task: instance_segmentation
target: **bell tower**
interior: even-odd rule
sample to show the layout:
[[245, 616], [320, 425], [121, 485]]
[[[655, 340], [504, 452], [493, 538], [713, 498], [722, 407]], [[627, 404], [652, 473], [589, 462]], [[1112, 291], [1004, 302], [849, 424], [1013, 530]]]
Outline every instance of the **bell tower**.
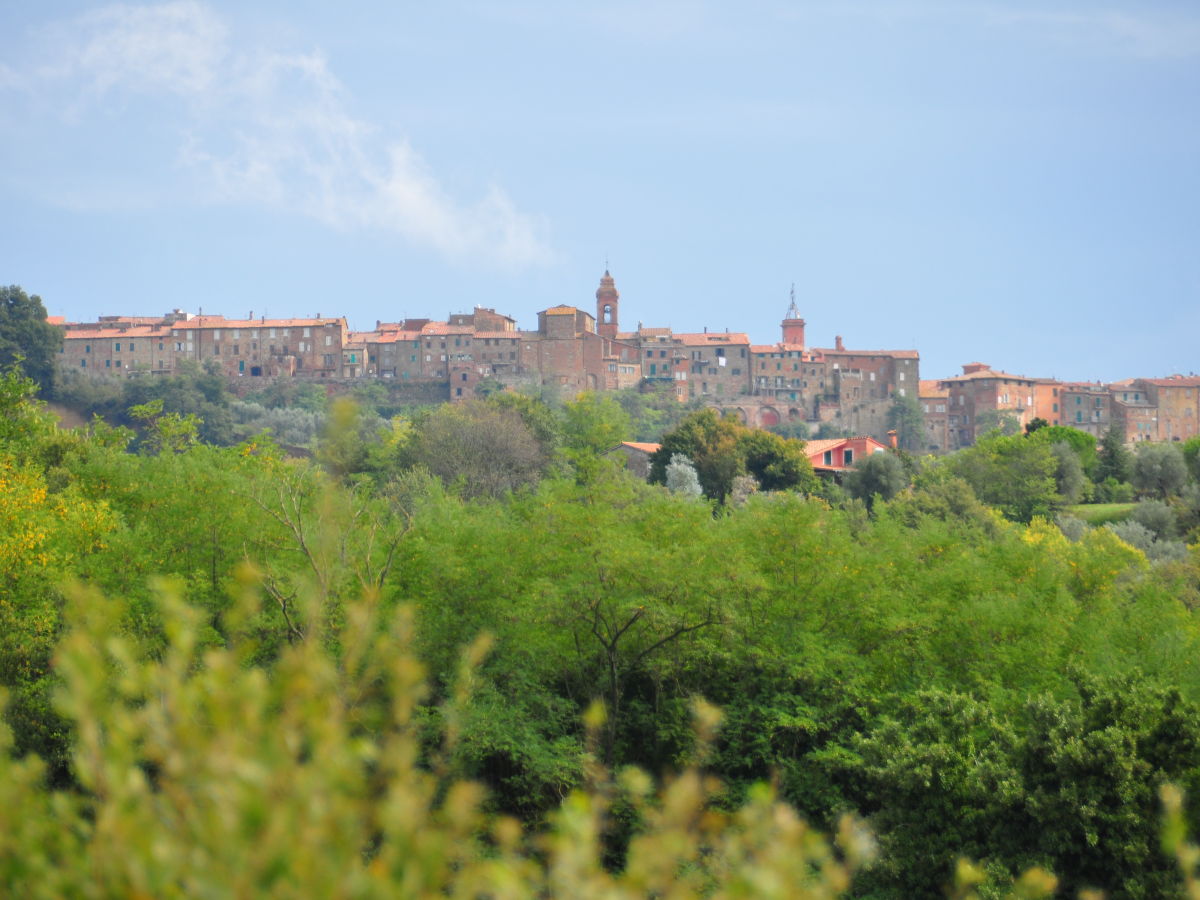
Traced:
[[602, 336], [614, 340], [618, 331], [618, 321], [619, 293], [615, 287], [614, 279], [606, 268], [596, 292], [597, 308], [596, 320], [597, 324], [597, 332]]
[[800, 317], [795, 301], [795, 289], [793, 284], [791, 290], [791, 303], [781, 324], [782, 332], [782, 340], [783, 344], [797, 345], [802, 351], [805, 346], [805, 320]]

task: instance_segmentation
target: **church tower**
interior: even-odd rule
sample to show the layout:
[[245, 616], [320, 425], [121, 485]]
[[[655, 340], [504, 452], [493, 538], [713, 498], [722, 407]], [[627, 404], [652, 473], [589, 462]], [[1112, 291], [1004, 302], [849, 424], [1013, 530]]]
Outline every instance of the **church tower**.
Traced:
[[797, 345], [802, 351], [805, 346], [805, 320], [800, 317], [795, 301], [795, 289], [793, 283], [791, 291], [791, 303], [781, 324], [782, 330], [782, 343], [792, 345]]
[[597, 308], [596, 320], [598, 333], [602, 336], [614, 340], [618, 331], [618, 318], [619, 292], [615, 289], [614, 279], [606, 268], [596, 292]]

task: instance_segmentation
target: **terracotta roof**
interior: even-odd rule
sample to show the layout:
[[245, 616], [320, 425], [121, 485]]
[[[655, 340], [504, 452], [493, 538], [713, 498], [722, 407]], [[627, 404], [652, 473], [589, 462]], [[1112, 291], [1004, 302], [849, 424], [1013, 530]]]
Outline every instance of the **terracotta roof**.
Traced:
[[657, 452], [662, 445], [658, 443], [642, 442], [622, 442], [620, 446], [629, 448], [650, 454]]
[[752, 345], [750, 349], [753, 354], [765, 354], [777, 352], [780, 352], [778, 345]]
[[515, 331], [480, 331], [473, 334], [476, 339], [497, 339], [517, 341], [521, 339], [520, 333]]
[[1192, 376], [1175, 375], [1164, 378], [1145, 378], [1136, 380], [1159, 387], [1200, 387], [1200, 376]]
[[559, 315], [574, 314], [578, 311], [576, 307], [564, 305], [560, 305], [544, 310], [544, 314], [551, 315]]
[[948, 389], [941, 388], [938, 381], [934, 380], [921, 380], [919, 383], [918, 395], [921, 397], [948, 397], [949, 393]]
[[152, 337], [160, 337], [169, 336], [169, 326], [132, 326], [124, 327], [114, 326], [101, 328], [76, 329], [65, 332], [63, 340], [101, 340], [106, 339], [119, 340], [123, 338]]
[[806, 443], [805, 451], [807, 455], [812, 456], [819, 453], [823, 453], [828, 450], [833, 449], [846, 443], [851, 439], [848, 438], [841, 438], [837, 439], [830, 439], [808, 440]]
[[46, 320], [48, 324], [57, 325], [65, 325], [66, 321], [65, 316], [58, 315], [54, 316], [47, 316]]
[[422, 327], [420, 331], [421, 335], [468, 335], [474, 332], [473, 326], [468, 324], [458, 324], [452, 325], [445, 322], [430, 322]]
[[1018, 375], [988, 369], [938, 380], [943, 383], [956, 382], [967, 382], [977, 380], [986, 380], [993, 379], [1023, 381], [1033, 383], [1052, 383], [1054, 379], [1041, 378]]
[[814, 348], [812, 353], [830, 356], [882, 356], [907, 359], [919, 359], [919, 352], [915, 350], [865, 350]]
[[172, 323], [166, 326], [177, 330], [223, 328], [248, 329], [306, 327], [323, 326], [327, 324], [335, 324], [345, 321], [344, 317], [265, 319], [229, 319], [219, 315], [204, 315]]
[[699, 344], [703, 345], [714, 344], [750, 344], [749, 337], [743, 333], [721, 332], [705, 332], [701, 333], [677, 333], [673, 335], [674, 340], [683, 344]]

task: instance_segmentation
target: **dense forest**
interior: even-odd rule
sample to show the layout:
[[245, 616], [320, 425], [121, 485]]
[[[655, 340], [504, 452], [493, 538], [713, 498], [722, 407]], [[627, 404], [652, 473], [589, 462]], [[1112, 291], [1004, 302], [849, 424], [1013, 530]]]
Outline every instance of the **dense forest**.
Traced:
[[[16, 367], [0, 381], [0, 682], [8, 692], [0, 819], [0, 881], [20, 895], [291, 893], [436, 896], [1026, 896], [1099, 890], [1112, 898], [1171, 897], [1189, 889], [1200, 775], [1200, 442], [1129, 449], [1061, 426], [989, 435], [975, 447], [935, 460], [899, 452], [867, 457], [840, 485], [815, 477], [799, 442], [649, 394], [585, 395], [571, 401], [500, 392], [456, 406], [402, 407], [369, 387], [335, 398], [309, 384], [281, 381], [240, 400], [203, 370], [169, 378], [57, 383], [50, 399], [98, 415], [87, 427], [63, 430]], [[648, 484], [631, 477], [608, 452], [625, 439], [662, 440]]]

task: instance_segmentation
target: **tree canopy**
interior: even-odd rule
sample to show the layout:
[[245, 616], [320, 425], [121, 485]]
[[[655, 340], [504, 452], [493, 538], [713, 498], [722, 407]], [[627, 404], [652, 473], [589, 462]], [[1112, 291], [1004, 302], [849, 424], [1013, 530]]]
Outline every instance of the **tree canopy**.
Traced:
[[35, 381], [45, 394], [52, 391], [56, 380], [58, 352], [62, 344], [62, 330], [48, 322], [46, 311], [40, 296], [27, 294], [19, 286], [12, 285], [0, 288], [0, 368], [7, 368], [19, 359], [26, 374]]

